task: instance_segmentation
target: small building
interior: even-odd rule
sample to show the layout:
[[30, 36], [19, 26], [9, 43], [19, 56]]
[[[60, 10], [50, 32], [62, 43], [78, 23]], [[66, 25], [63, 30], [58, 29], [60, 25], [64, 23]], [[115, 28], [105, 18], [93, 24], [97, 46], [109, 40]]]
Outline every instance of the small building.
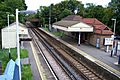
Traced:
[[60, 21], [54, 23], [52, 27], [56, 29], [58, 29], [66, 32], [64, 33], [72, 37], [76, 37], [78, 40], [78, 44], [87, 42], [88, 43], [92, 45], [97, 47], [98, 48], [102, 48], [106, 47], [104, 45], [104, 39], [106, 38], [110, 38], [113, 33], [109, 27], [108, 27], [104, 24], [95, 18], [84, 18], [80, 16], [76, 15], [70, 15], [64, 18]]
[[[1, 32], [2, 32], [2, 48], [15, 48], [16, 46], [16, 23], [15, 22], [11, 24], [9, 25], [11, 26], [3, 28]], [[28, 29], [24, 26], [26, 25], [22, 25], [24, 24], [19, 23], [19, 37], [22, 37], [27, 35], [28, 37]]]

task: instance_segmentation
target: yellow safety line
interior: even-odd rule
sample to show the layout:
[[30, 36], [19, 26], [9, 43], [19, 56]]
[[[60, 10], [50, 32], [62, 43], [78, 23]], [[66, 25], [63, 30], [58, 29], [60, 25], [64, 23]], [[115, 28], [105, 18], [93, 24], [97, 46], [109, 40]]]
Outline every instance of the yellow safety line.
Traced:
[[40, 62], [36, 52], [34, 47], [31, 41], [30, 43], [32, 50], [35, 61], [36, 62], [39, 73], [42, 79], [43, 80], [47, 80], [44, 69], [43, 68]]
[[[94, 62], [97, 63], [108, 70], [110, 70], [112, 73], [118, 74], [119, 77], [120, 75], [119, 76], [120, 72], [120, 71], [118, 71], [107, 64], [101, 61], [97, 60], [98, 59], [94, 57], [83, 51], [75, 47], [73, 47], [73, 45], [67, 43], [68, 48], [69, 47], [73, 49], [79, 53], [83, 56]], [[45, 29], [39, 28], [40, 29], [48, 34], [52, 35], [53, 38], [53, 35], [44, 30]], [[63, 40], [62, 43], [66, 44], [66, 42], [63, 42]], [[58, 41], [61, 41], [61, 40], [58, 39]], [[89, 57], [90, 58], [88, 58], [88, 57]], [[108, 68], [109, 68], [110, 69], [108, 69]]]
[[[96, 61], [94, 62], [96, 62], [107, 69], [115, 73], [120, 74], [120, 71], [118, 71], [105, 63], [96, 59], [96, 58], [90, 55], [79, 49], [77, 50], [81, 51], [79, 52], [83, 54], [83, 56], [88, 55], [90, 57]], [[119, 76], [120, 76], [120, 75], [119, 74]]]

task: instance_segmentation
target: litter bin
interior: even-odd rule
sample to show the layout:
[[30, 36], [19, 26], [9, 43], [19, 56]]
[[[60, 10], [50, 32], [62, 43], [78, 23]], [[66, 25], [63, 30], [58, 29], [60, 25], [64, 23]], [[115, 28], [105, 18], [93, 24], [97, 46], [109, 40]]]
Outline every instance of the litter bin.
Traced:
[[96, 40], [96, 48], [99, 48], [100, 46], [100, 39], [98, 37]]

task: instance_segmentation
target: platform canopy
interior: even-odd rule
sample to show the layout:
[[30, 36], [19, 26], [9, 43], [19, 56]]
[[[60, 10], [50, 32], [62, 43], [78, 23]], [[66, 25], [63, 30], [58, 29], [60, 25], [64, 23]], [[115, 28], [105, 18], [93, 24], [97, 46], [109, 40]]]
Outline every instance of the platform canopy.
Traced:
[[52, 26], [53, 28], [62, 30], [68, 32], [93, 32], [93, 27], [89, 25], [88, 25], [85, 23], [78, 21], [72, 21], [66, 20], [62, 20], [60, 21], [59, 21], [53, 24]]

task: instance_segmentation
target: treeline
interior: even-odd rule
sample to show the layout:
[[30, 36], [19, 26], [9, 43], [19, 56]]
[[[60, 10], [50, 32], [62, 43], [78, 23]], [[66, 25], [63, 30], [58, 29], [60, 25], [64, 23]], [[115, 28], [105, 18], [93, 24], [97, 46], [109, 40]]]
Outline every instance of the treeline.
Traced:
[[39, 18], [42, 25], [48, 24], [49, 22], [49, 16], [51, 16], [51, 23], [53, 23], [60, 20], [65, 17], [69, 15], [75, 14], [74, 11], [77, 10], [77, 15], [79, 15], [83, 17], [90, 18], [96, 18], [105, 24], [109, 27], [113, 29], [113, 21], [110, 19], [114, 18], [117, 19], [117, 23], [116, 28], [117, 28], [116, 30], [117, 34], [120, 34], [120, 26], [119, 28], [120, 24], [119, 26], [120, 22], [120, 0], [111, 0], [111, 2], [107, 5], [109, 6], [103, 7], [101, 5], [97, 5], [90, 3], [85, 4], [87, 5], [82, 4], [80, 1], [74, 0], [66, 0], [64, 1], [63, 1], [59, 3], [54, 5], [54, 4], [49, 5], [51, 6], [40, 6], [40, 9], [39, 9], [37, 14], [35, 15], [34, 16], [34, 17]]
[[[25, 0], [0, 0], [0, 28], [2, 28], [6, 26], [7, 24], [7, 14], [8, 14], [12, 15], [10, 14], [14, 15], [14, 16], [11, 16], [10, 18], [10, 23], [14, 22], [15, 20], [15, 11], [17, 9], [22, 10], [26, 10], [27, 8], [26, 3], [25, 5]], [[20, 15], [20, 20], [21, 22], [24, 15]]]

